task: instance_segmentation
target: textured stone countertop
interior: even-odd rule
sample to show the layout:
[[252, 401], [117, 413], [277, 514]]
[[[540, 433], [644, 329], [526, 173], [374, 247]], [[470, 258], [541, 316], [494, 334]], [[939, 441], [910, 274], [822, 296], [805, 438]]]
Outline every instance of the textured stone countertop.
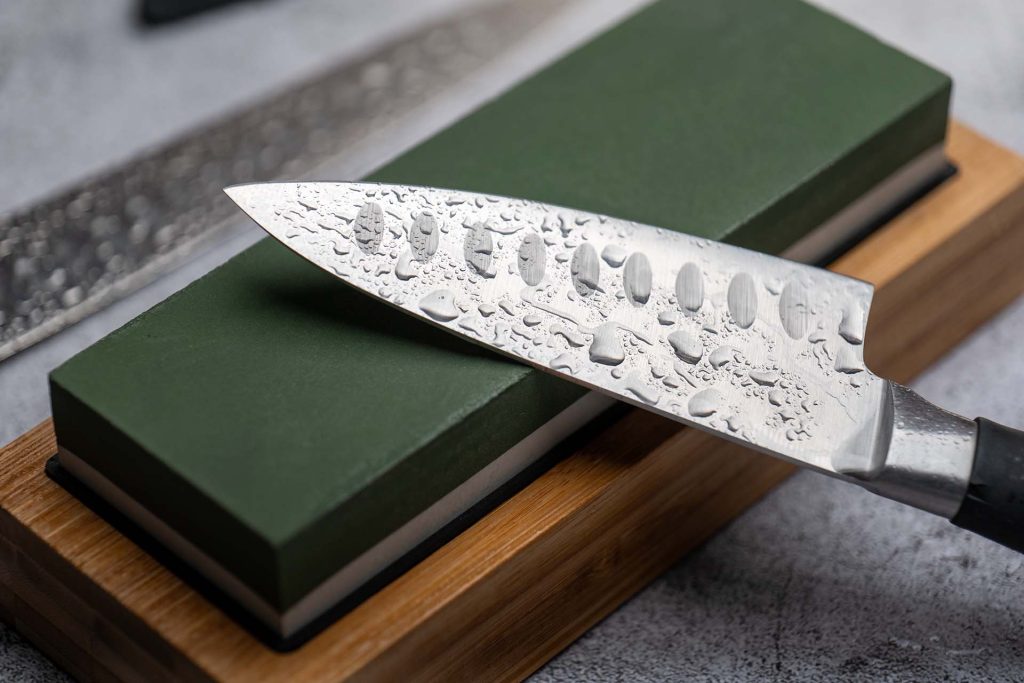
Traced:
[[[536, 673], [534, 681], [729, 681], [1024, 680], [1024, 603], [1015, 598], [1024, 588], [1024, 557], [967, 534], [943, 521], [822, 477], [799, 473]], [[218, 114], [328, 62], [343, 58], [465, 1], [437, 0], [417, 3], [304, 0], [243, 4], [165, 29], [144, 41], [130, 23], [132, 2], [63, 3], [58, 0], [8, 0], [0, 8], [0, 212], [25, 205], [74, 180], [160, 141], [163, 135]], [[953, 75], [955, 116], [1024, 154], [1024, 4], [1018, 0], [936, 1], [821, 0], [820, 4]], [[1024, 427], [1024, 298], [967, 340], [913, 385], [930, 400], [968, 416], [982, 414], [1013, 426]], [[45, 371], [220, 262], [255, 238], [244, 233], [113, 307], [0, 365], [0, 443], [6, 442], [46, 416]], [[59, 681], [63, 674], [15, 632], [0, 623], [0, 681]], [[360, 39], [340, 41], [331, 27], [341, 22]], [[615, 4], [593, 0], [588, 22]], [[437, 126], [458, 107], [433, 112]], [[155, 69], [162, 75], [159, 89], [148, 82]]]

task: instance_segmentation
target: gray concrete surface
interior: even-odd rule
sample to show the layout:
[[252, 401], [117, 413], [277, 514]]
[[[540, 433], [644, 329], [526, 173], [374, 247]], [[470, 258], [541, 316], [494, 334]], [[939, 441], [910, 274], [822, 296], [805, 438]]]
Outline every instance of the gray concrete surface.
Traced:
[[[1024, 647], [1019, 640], [1024, 611], [1016, 597], [1024, 577], [1024, 558], [962, 532], [944, 522], [821, 477], [797, 475], [535, 674], [535, 681], [674, 680], [730, 681], [791, 680], [1024, 680]], [[129, 24], [131, 2], [68, 3], [57, 0], [6, 0], [0, 8], [0, 211], [27, 204], [55, 189], [332, 61], [352, 54], [466, 0], [431, 0], [421, 3], [296, 0], [239, 5], [143, 38]], [[823, 0], [822, 4], [953, 75], [956, 82], [954, 113], [989, 135], [1024, 153], [1024, 4], [1016, 0], [900, 0]], [[1024, 299], [972, 337], [915, 384], [926, 397], [967, 415], [981, 414], [1024, 427], [1024, 361], [1019, 351], [1024, 333]], [[112, 308], [0, 366], [0, 444], [45, 416], [45, 371], [239, 250], [256, 236], [242, 229], [234, 239]], [[347, 171], [356, 176], [480, 101], [503, 82], [527, 71], [570, 43], [561, 36], [572, 26], [578, 37], [623, 7], [607, 0], [572, 18], [542, 40], [412, 120], [369, 141]], [[12, 630], [0, 624], [0, 681], [58, 681], [63, 674]]]

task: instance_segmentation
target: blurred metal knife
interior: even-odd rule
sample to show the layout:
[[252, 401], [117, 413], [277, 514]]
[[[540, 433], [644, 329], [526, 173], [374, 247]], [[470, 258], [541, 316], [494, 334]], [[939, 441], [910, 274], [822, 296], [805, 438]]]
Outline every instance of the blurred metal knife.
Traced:
[[376, 298], [484, 346], [623, 401], [948, 518], [959, 525], [1024, 551], [1024, 434], [980, 418], [973, 422], [932, 405], [910, 390], [870, 373], [863, 361], [864, 332], [873, 290], [867, 283], [788, 260], [645, 225], [531, 201], [401, 185], [329, 183], [280, 183], [233, 186], [225, 192], [272, 236], [319, 267]]
[[571, 0], [500, 0], [473, 7], [389, 44], [360, 59], [339, 66], [212, 125], [152, 151], [29, 208], [0, 217], [0, 361], [78, 321], [152, 281], [212, 239], [224, 235], [234, 219], [233, 207], [220, 190], [234, 182], [305, 176], [368, 136], [407, 115], [491, 62], [569, 4]]

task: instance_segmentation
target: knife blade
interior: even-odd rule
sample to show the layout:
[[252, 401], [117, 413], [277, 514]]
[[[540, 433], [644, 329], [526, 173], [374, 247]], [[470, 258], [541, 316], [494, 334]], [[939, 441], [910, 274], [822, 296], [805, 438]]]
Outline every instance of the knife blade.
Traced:
[[1024, 434], [982, 419], [971, 421], [930, 404], [909, 389], [874, 375], [864, 364], [865, 329], [873, 291], [871, 284], [804, 264], [652, 226], [538, 202], [444, 189], [381, 184], [307, 182], [251, 184], [226, 188], [227, 194], [267, 232], [308, 261], [377, 299], [488, 348], [630, 404], [939, 515], [1021, 551], [1024, 542]]

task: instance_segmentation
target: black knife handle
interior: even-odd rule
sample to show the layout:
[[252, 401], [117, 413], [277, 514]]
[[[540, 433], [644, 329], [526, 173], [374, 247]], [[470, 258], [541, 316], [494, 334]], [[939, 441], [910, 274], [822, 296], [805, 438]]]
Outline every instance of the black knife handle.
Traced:
[[957, 513], [951, 521], [955, 524], [1020, 552], [1024, 552], [1024, 432], [1004, 426], [984, 418], [977, 418], [978, 432], [974, 459], [967, 492]]

